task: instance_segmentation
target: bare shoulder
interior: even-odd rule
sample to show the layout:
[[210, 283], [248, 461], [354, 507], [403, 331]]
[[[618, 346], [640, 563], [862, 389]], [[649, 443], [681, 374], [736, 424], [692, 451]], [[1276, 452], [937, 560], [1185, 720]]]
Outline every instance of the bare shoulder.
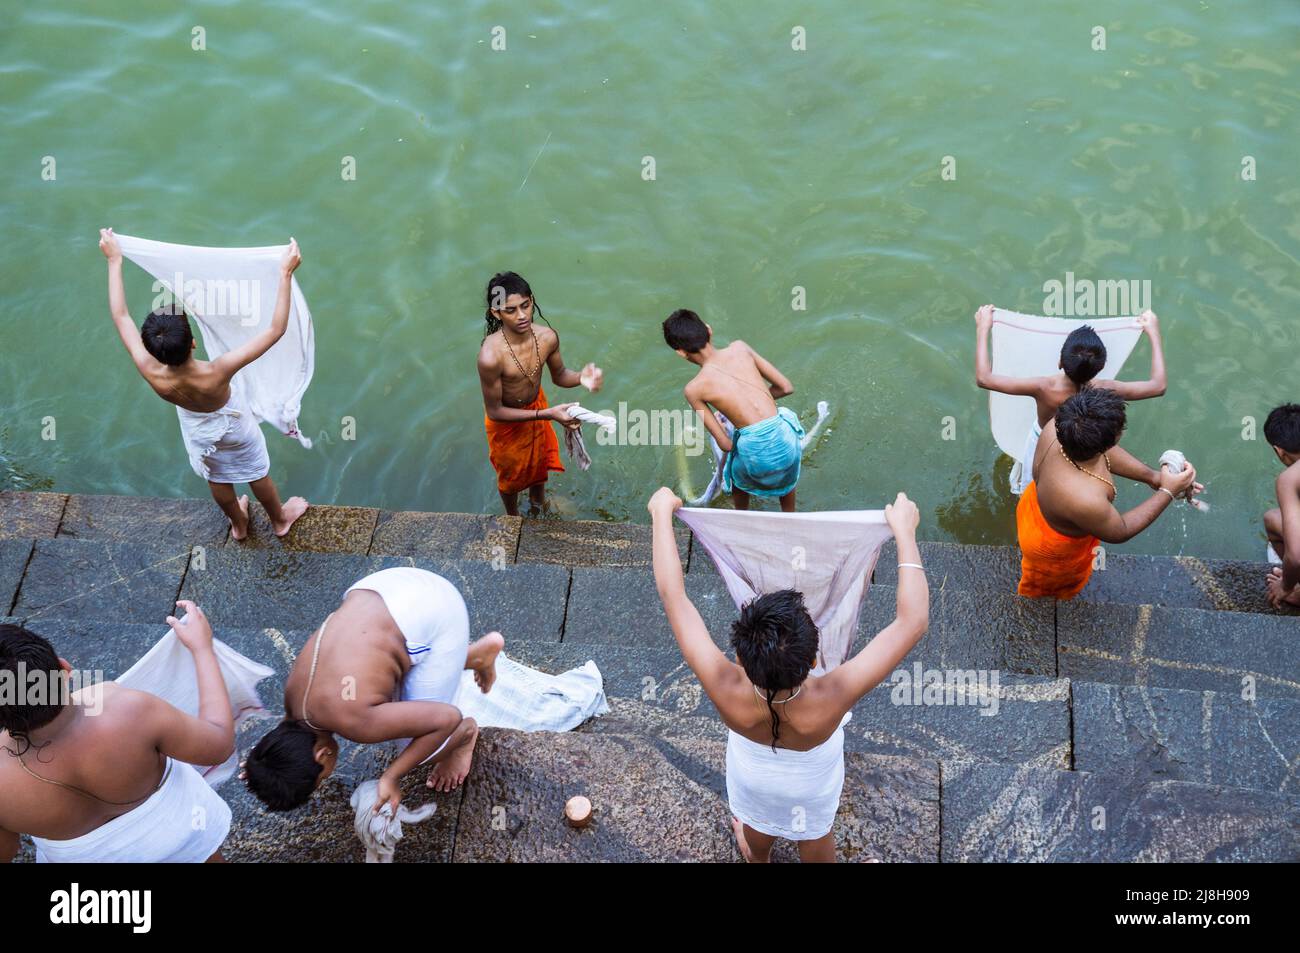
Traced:
[[534, 325], [534, 331], [537, 336], [539, 346], [542, 350], [544, 357], [559, 344], [558, 332], [546, 325]]
[[500, 356], [498, 343], [499, 339], [499, 333], [495, 332], [486, 337], [481, 344], [477, 359], [477, 363], [480, 370], [489, 370], [499, 366]]
[[1284, 470], [1278, 475], [1275, 485], [1280, 503], [1283, 496], [1288, 494], [1294, 496], [1300, 495], [1300, 461]]

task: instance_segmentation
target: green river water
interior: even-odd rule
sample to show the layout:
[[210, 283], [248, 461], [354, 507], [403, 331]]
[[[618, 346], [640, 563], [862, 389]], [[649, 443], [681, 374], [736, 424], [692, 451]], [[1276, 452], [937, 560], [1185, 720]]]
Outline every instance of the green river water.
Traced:
[[[135, 374], [108, 317], [97, 228], [194, 245], [267, 245], [298, 237], [305, 258], [298, 276], [316, 317], [316, 376], [300, 421], [317, 446], [309, 452], [267, 430], [277, 483], [316, 502], [431, 510], [500, 511], [487, 457], [476, 368], [486, 278], [505, 267], [528, 276], [573, 368], [594, 359], [606, 373], [592, 408], [679, 409], [691, 368], [664, 346], [658, 324], [676, 306], [699, 310], [721, 342], [742, 336], [793, 379], [791, 406], [810, 423], [816, 400], [830, 401], [833, 425], [805, 463], [799, 499], [805, 509], [879, 508], [901, 488], [921, 504], [923, 538], [1004, 544], [1014, 539], [1013, 501], [973, 375], [973, 309], [985, 302], [1041, 314], [1046, 280], [1148, 279], [1165, 336], [1171, 386], [1165, 398], [1131, 406], [1126, 446], [1147, 461], [1177, 446], [1199, 467], [1212, 511], [1171, 510], [1129, 551], [1258, 558], [1277, 465], [1262, 439], [1243, 440], [1243, 420], [1294, 398], [1300, 280], [1299, 6], [1293, 2], [1038, 3], [764, 2], [192, 2], [9, 3], [0, 37], [0, 217], [7, 239], [0, 263], [0, 487], [165, 496], [206, 496], [183, 455], [175, 414]], [[550, 490], [562, 517], [645, 520], [644, 502], [661, 482], [680, 486], [680, 450], [661, 446], [595, 446], [593, 469], [553, 476]], [[128, 263], [128, 291], [137, 321], [148, 310], [149, 280]], [[1123, 376], [1146, 376], [1150, 349], [1140, 342]], [[695, 490], [709, 479], [708, 455], [685, 461]], [[1119, 505], [1134, 505], [1150, 491], [1126, 484]], [[340, 439], [342, 417], [356, 419], [356, 440]], [[806, 311], [791, 309], [793, 287], [806, 289]], [[344, 156], [356, 158], [355, 181], [340, 175]], [[1094, 26], [1105, 27], [1105, 50], [1094, 50]], [[58, 437], [41, 439], [50, 416]]]

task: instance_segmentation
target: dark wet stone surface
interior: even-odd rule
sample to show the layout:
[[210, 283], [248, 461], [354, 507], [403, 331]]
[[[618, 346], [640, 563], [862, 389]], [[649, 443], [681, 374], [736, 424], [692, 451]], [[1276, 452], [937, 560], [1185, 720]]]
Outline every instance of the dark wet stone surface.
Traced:
[[1293, 770], [1300, 756], [1300, 702], [1267, 699], [1247, 702], [1238, 695], [1075, 682], [1073, 688], [1075, 763], [1077, 770], [1154, 780], [1166, 779], [1245, 787], [1280, 793], [1300, 794]]
[[[653, 577], [649, 571], [579, 567], [574, 570], [564, 642], [608, 642], [621, 645], [639, 645], [650, 647], [675, 648], [676, 644], [657, 593]], [[720, 577], [715, 574], [691, 574], [686, 577], [687, 592], [699, 611], [715, 642], [722, 646], [729, 643], [731, 625], [737, 617], [737, 610]]]
[[42, 492], [0, 491], [0, 539], [15, 538], [50, 538], [56, 535], [67, 498], [66, 494]]
[[93, 542], [68, 539], [38, 540], [22, 582], [13, 614], [28, 618], [88, 618], [124, 621], [156, 621], [160, 623], [175, 610], [175, 601], [191, 553], [184, 547]]
[[383, 512], [379, 514], [370, 549], [370, 555], [404, 555], [451, 560], [477, 560], [514, 562], [519, 540], [522, 517], [475, 514], [407, 512]]
[[1058, 654], [1061, 675], [1082, 681], [1143, 685], [1240, 694], [1245, 684], [1252, 683], [1258, 698], [1300, 698], [1300, 620], [1278, 616], [1159, 607], [1099, 604], [1077, 600], [1058, 604]]
[[409, 564], [444, 576], [456, 585], [466, 602], [470, 617], [471, 640], [491, 631], [500, 631], [508, 643], [513, 639], [559, 640], [563, 624], [569, 584], [569, 569], [560, 566], [505, 563], [498, 569], [490, 562], [466, 561], [454, 562], [419, 558], [400, 560], [388, 557], [385, 564]]
[[[549, 562], [572, 566], [645, 566], [648, 570], [652, 563], [651, 530], [649, 525], [544, 519], [523, 519], [517, 558], [519, 562]], [[674, 527], [682, 564], [686, 564], [689, 542], [689, 531], [682, 527]]]
[[32, 552], [33, 544], [32, 540], [18, 540], [0, 539], [0, 612], [7, 613], [14, 604], [20, 583]]
[[57, 536], [86, 540], [128, 543], [145, 543], [174, 547], [224, 545], [229, 533], [229, 522], [213, 500], [148, 498], [117, 496], [80, 495], [70, 495]]
[[972, 861], [1161, 862], [1290, 862], [1300, 860], [1300, 799], [1236, 788], [1171, 781], [1145, 782], [1091, 774], [999, 765], [944, 765], [942, 859], [946, 862]]
[[1146, 604], [1162, 606], [1273, 613], [1277, 612], [1267, 605], [1264, 579], [1268, 570], [1267, 563], [1208, 559], [1192, 557], [1161, 557], [1133, 554], [1110, 554], [1107, 559], [1105, 572], [1095, 571], [1088, 585], [1078, 598], [1092, 602]]
[[285, 537], [277, 537], [264, 510], [258, 502], [250, 498], [251, 529], [248, 538], [237, 543], [231, 541], [230, 545], [251, 549], [267, 549], [305, 552], [367, 555], [380, 511], [374, 508], [313, 505], [293, 525]]
[[[954, 589], [1005, 595], [1014, 594], [1020, 577], [1020, 554], [1016, 548], [997, 546], [963, 545], [941, 542], [920, 542], [919, 547], [932, 593], [942, 589]], [[876, 567], [875, 582], [896, 585], [898, 575], [896, 547], [891, 539], [882, 549]]]

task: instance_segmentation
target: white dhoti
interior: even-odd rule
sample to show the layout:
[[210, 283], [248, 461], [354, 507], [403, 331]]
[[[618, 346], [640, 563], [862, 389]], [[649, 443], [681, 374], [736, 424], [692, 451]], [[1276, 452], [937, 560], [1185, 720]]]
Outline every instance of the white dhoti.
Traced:
[[837, 813], [845, 775], [843, 752], [845, 726], [852, 714], [847, 712], [834, 734], [819, 746], [807, 751], [796, 751], [754, 742], [729, 730], [726, 758], [726, 782], [729, 806], [733, 816], [751, 828], [767, 835], [795, 841], [819, 839], [831, 831]]
[[169, 758], [160, 788], [138, 807], [77, 838], [66, 840], [34, 839], [37, 863], [202, 863], [218, 851], [230, 830], [231, 810], [194, 767]]
[[1021, 495], [1033, 479], [1032, 473], [1036, 450], [1042, 431], [1041, 427], [1035, 419], [1028, 432], [1020, 458], [1016, 460], [1010, 473], [1010, 486], [1013, 493], [1017, 495]]
[[242, 390], [236, 377], [231, 386], [231, 398], [224, 408], [210, 413], [197, 413], [178, 406], [177, 411], [183, 437], [191, 465], [197, 475], [209, 482], [231, 484], [252, 482], [269, 475], [270, 463], [266, 443], [257, 419], [249, 410], [242, 397]]

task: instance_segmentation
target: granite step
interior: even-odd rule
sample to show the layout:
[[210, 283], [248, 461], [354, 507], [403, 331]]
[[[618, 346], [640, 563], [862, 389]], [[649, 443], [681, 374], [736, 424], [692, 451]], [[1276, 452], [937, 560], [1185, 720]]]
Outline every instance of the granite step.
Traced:
[[942, 765], [942, 862], [1295, 862], [1300, 859], [1300, 798], [1271, 792], [1173, 780], [1153, 781], [1081, 771], [1057, 771], [1036, 767], [969, 763]]

